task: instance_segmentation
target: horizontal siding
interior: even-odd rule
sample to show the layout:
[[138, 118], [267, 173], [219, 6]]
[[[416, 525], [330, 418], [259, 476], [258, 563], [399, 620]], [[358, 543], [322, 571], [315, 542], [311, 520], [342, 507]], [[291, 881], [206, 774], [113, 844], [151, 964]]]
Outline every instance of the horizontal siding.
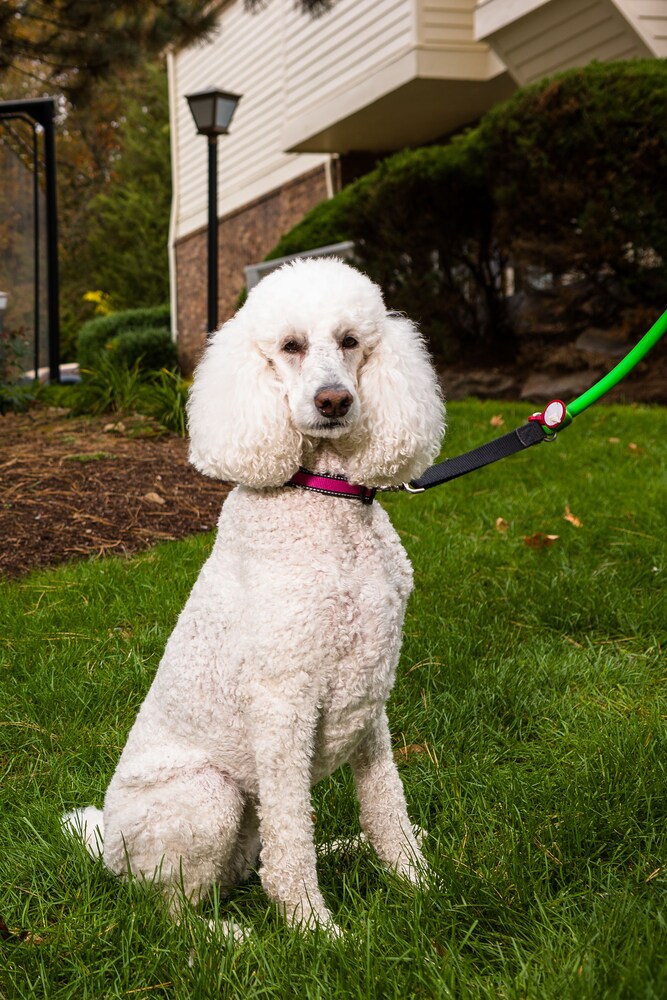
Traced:
[[563, 2], [551, 3], [502, 30], [491, 40], [517, 79], [524, 84], [563, 69], [584, 64], [593, 59], [604, 61], [628, 58], [645, 54], [634, 33], [608, 0], [563, 0]]
[[177, 157], [178, 188], [174, 235], [177, 239], [206, 224], [207, 188], [207, 141], [197, 133], [184, 95], [214, 86], [241, 94], [242, 98], [231, 125], [230, 134], [219, 139], [219, 213], [224, 215], [276, 187], [326, 161], [328, 157], [316, 154], [287, 154], [282, 151], [282, 130], [286, 105], [284, 51], [286, 27], [293, 14], [291, 0], [275, 0], [254, 16], [244, 10], [242, 0], [237, 0], [223, 9], [215, 36], [206, 44], [181, 51], [175, 57], [175, 85], [177, 93], [171, 112], [175, 135], [174, 150]]
[[419, 43], [427, 47], [470, 46], [477, 48], [487, 48], [483, 43], [475, 42], [474, 27], [474, 13], [476, 6], [476, 0], [422, 0], [419, 4]]
[[667, 57], [667, 0], [617, 0], [618, 6], [634, 25], [645, 40], [654, 55], [662, 58]]
[[371, 77], [378, 68], [415, 44], [414, 0], [338, 0], [331, 12], [313, 22], [296, 13], [288, 20], [286, 36], [286, 95], [290, 117], [296, 117], [313, 105], [324, 103], [337, 93], [342, 92], [364, 77]]

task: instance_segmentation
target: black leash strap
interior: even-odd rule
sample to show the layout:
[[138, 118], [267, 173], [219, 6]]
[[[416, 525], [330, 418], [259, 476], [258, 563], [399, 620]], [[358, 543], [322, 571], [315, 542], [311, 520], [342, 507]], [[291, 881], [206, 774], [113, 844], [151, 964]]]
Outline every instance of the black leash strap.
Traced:
[[480, 447], [459, 456], [449, 459], [427, 469], [421, 477], [407, 484], [406, 489], [410, 492], [421, 492], [459, 477], [542, 442], [547, 439], [554, 440], [555, 434], [546, 434], [539, 421], [530, 421], [520, 427]]

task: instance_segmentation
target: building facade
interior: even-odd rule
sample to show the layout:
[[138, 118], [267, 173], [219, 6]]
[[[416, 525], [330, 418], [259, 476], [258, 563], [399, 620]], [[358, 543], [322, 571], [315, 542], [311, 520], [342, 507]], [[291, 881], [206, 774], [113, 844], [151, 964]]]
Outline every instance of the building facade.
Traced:
[[173, 329], [184, 369], [192, 369], [206, 338], [206, 264], [207, 164], [206, 140], [197, 133], [184, 95], [216, 86], [242, 95], [229, 135], [219, 141], [219, 320], [231, 315], [244, 284], [244, 267], [260, 260], [310, 208], [371, 167], [378, 158], [399, 149], [433, 142], [473, 121], [520, 85], [560, 70], [598, 60], [667, 55], [667, 0], [456, 0], [337, 0], [330, 12], [315, 20], [294, 10], [293, 0], [271, 0], [257, 14], [246, 11], [242, 0], [231, 0], [222, 7], [215, 36], [205, 43], [169, 55], [173, 188], [170, 248]]

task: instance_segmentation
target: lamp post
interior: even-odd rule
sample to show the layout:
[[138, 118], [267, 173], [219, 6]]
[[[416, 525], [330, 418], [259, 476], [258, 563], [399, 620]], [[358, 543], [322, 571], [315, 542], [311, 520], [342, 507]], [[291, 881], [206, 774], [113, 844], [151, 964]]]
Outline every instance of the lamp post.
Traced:
[[217, 159], [217, 136], [228, 134], [228, 129], [241, 96], [214, 88], [186, 96], [198, 133], [208, 137], [208, 211], [207, 314], [207, 326], [209, 335], [218, 328], [218, 258]]

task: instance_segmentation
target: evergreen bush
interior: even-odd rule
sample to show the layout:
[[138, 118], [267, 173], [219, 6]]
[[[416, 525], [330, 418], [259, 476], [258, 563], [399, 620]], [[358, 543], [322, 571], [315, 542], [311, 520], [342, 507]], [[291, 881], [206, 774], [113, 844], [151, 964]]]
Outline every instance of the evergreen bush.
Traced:
[[[82, 370], [94, 369], [99, 364], [100, 358], [107, 354], [106, 347], [112, 342], [117, 343], [123, 336], [136, 334], [138, 331], [162, 329], [163, 339], [171, 344], [169, 305], [150, 308], [136, 309], [123, 311], [91, 320], [82, 327], [77, 340], [77, 359]], [[169, 349], [165, 347], [165, 352], [169, 357], [168, 366], [175, 364], [175, 353], [168, 354]], [[155, 367], [161, 368], [164, 362], [160, 361]], [[129, 363], [130, 368], [136, 356], [132, 359]]]
[[177, 366], [177, 351], [169, 330], [162, 327], [151, 327], [143, 329], [134, 329], [126, 331], [108, 342], [106, 348], [112, 361], [131, 369], [135, 364], [142, 370], [158, 371], [164, 368], [171, 369]]
[[313, 210], [278, 243], [267, 259], [352, 239], [358, 264], [382, 285], [389, 307], [405, 311], [418, 320], [436, 352], [446, 356], [459, 352], [509, 357], [531, 314], [525, 307], [525, 297], [538, 297], [538, 312], [546, 316], [557, 310], [562, 327], [574, 330], [586, 324], [610, 325], [642, 307], [661, 310], [667, 297], [667, 225], [667, 189], [663, 183], [667, 164], [667, 65], [662, 60], [633, 60], [578, 68], [518, 91], [510, 100], [487, 113], [476, 127], [453, 138], [448, 144], [400, 152]]
[[494, 196], [496, 234], [518, 264], [529, 265], [551, 275], [556, 284], [566, 275], [568, 286], [579, 284], [589, 314], [593, 311], [598, 322], [613, 318], [620, 307], [644, 301], [663, 304], [667, 287], [663, 263], [667, 257], [667, 189], [663, 181], [667, 170], [667, 64], [661, 60], [635, 60], [609, 64], [594, 63], [517, 92], [508, 103], [489, 112], [481, 121], [475, 141], [484, 149]]

